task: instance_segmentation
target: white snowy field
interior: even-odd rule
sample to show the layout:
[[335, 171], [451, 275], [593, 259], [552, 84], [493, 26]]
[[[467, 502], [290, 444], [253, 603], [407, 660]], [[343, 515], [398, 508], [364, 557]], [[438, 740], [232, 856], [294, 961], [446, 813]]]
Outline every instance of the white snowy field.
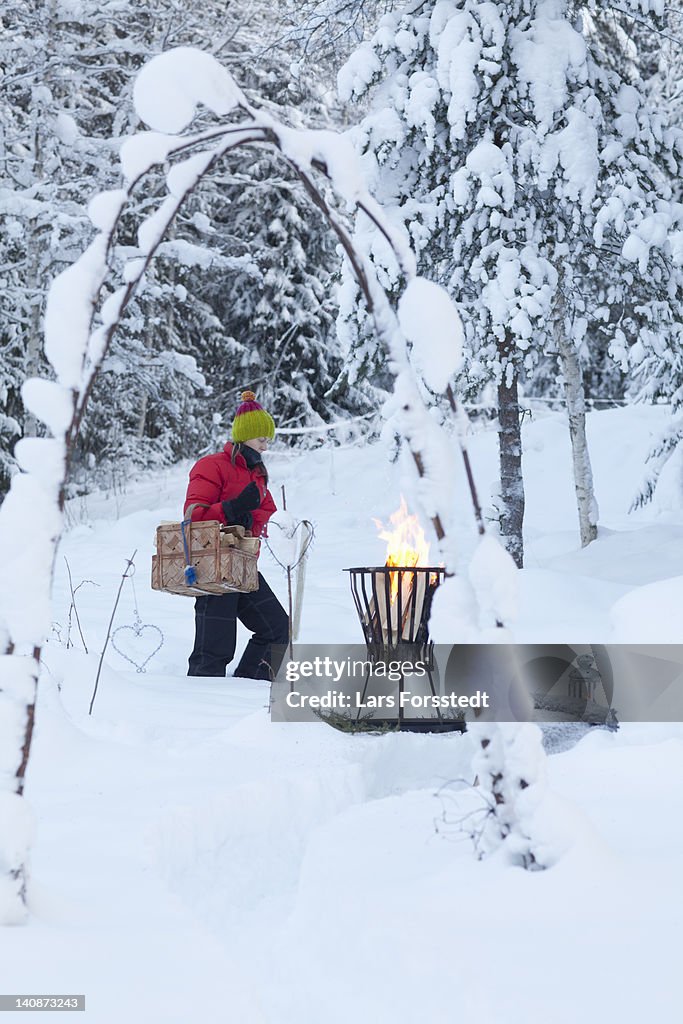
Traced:
[[[30, 924], [0, 930], [0, 992], [86, 993], [87, 1018], [97, 1024], [198, 1021], [255, 1024], [446, 1021], [498, 1024], [649, 1019], [670, 1012], [675, 993], [674, 966], [682, 922], [680, 777], [683, 770], [683, 725], [625, 725], [616, 733], [574, 730], [575, 747], [549, 757], [549, 820], [567, 853], [547, 872], [528, 873], [507, 863], [504, 853], [478, 863], [466, 832], [482, 798], [471, 785], [472, 735], [346, 735], [321, 724], [270, 724], [267, 688], [258, 682], [186, 678], [193, 631], [191, 600], [152, 593], [148, 580], [155, 525], [180, 516], [186, 467], [135, 484], [119, 497], [93, 496], [70, 507], [72, 525], [59, 550], [54, 599], [55, 631], [47, 647], [27, 793], [36, 817]], [[572, 497], [567, 429], [560, 414], [539, 415], [527, 426], [527, 557], [514, 636], [519, 641], [675, 642], [683, 570], [683, 530], [678, 463], [668, 466], [652, 506], [628, 515], [649, 445], [664, 423], [666, 409], [642, 408], [591, 414], [589, 428], [602, 527], [597, 543], [581, 552]], [[286, 483], [288, 510], [315, 523], [316, 539], [308, 564], [301, 641], [361, 641], [344, 566], [383, 563], [385, 550], [370, 517], [387, 520], [400, 501], [398, 474], [380, 446], [268, 456], [273, 495]], [[136, 601], [142, 623], [159, 627], [165, 641], [142, 673], [109, 647], [92, 718], [87, 713], [100, 653], [125, 561], [137, 547], [135, 589], [126, 581], [114, 627], [133, 625]], [[495, 437], [485, 431], [472, 437], [471, 454], [485, 504], [495, 473]], [[65, 557], [77, 592], [86, 653], [74, 621], [67, 651], [69, 596]], [[141, 662], [158, 642], [148, 630], [134, 648], [123, 632], [115, 637], [128, 655]], [[266, 550], [261, 569], [284, 602], [285, 578]], [[474, 544], [474, 532], [463, 496], [463, 551]]]

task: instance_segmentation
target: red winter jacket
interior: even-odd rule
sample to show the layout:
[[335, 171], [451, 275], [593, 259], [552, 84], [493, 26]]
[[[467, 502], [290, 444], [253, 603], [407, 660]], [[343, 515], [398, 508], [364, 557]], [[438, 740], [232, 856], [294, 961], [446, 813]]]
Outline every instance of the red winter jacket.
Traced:
[[254, 536], [267, 536], [266, 522], [277, 509], [270, 493], [264, 485], [264, 478], [257, 469], [250, 470], [243, 456], [238, 453], [233, 464], [231, 457], [233, 445], [228, 441], [223, 452], [203, 457], [191, 468], [183, 515], [187, 516], [187, 509], [193, 506], [190, 517], [193, 522], [212, 521], [227, 522], [220, 502], [235, 498], [251, 481], [256, 483], [262, 496], [260, 506], [252, 511], [253, 523], [251, 531]]

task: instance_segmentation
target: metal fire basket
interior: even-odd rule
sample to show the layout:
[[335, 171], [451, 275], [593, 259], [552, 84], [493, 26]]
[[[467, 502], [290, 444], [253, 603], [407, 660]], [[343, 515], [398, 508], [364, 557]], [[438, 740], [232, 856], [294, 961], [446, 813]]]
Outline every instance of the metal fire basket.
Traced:
[[[445, 569], [438, 567], [385, 567], [357, 567], [344, 570], [350, 573], [351, 589], [369, 653], [380, 655], [385, 649], [407, 644], [425, 648], [429, 646], [428, 623], [434, 591], [445, 577]], [[392, 582], [397, 585], [395, 597], [392, 601]]]
[[[440, 567], [383, 567], [349, 567], [351, 590], [365, 639], [369, 661], [373, 663], [405, 657], [413, 662], [421, 660], [426, 668], [431, 692], [435, 697], [433, 645], [429, 637], [428, 626], [434, 592], [445, 577], [445, 569]], [[437, 709], [437, 720], [426, 718], [406, 721], [399, 700], [398, 727], [431, 731], [437, 723], [439, 728], [464, 729], [463, 723], [444, 720], [441, 711]], [[365, 700], [370, 673], [367, 672], [361, 702]], [[399, 694], [404, 691], [404, 679], [402, 673], [399, 683]], [[373, 723], [380, 724], [382, 720], [373, 719]]]

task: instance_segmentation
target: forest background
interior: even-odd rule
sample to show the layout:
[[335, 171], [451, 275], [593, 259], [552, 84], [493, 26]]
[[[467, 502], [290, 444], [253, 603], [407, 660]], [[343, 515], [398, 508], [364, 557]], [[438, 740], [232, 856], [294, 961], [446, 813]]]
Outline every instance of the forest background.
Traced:
[[[465, 327], [465, 360], [454, 384], [475, 419], [498, 420], [501, 446], [499, 524], [513, 556], [521, 565], [523, 500], [520, 418], [535, 401], [568, 406], [583, 543], [594, 536], [589, 459], [581, 453], [582, 410], [645, 400], [671, 403], [671, 422], [650, 453], [637, 503], [651, 496], [659, 469], [683, 436], [678, 410], [683, 376], [680, 347], [683, 243], [681, 86], [682, 4], [660, 0], [519, 0], [499, 5], [471, 0], [310, 0], [272, 5], [256, 0], [187, 5], [176, 1], [6, 0], [0, 23], [0, 500], [16, 468], [12, 452], [16, 440], [44, 430], [22, 404], [21, 386], [28, 377], [51, 374], [42, 352], [42, 324], [49, 283], [84, 250], [93, 232], [85, 209], [90, 195], [120, 183], [116, 155], [122, 141], [140, 127], [131, 96], [136, 73], [153, 54], [185, 44], [210, 52], [231, 71], [254, 104], [265, 106], [287, 124], [352, 131], [374, 191], [416, 249], [419, 272], [448, 287]], [[98, 487], [120, 487], [135, 474], [219, 448], [226, 438], [239, 391], [249, 386], [276, 416], [281, 443], [307, 446], [344, 437], [326, 425], [359, 418], [366, 437], [380, 428], [379, 411], [392, 385], [385, 355], [371, 334], [339, 247], [297, 180], [289, 180], [274, 153], [257, 146], [226, 161], [186, 202], [127, 313], [96, 382], [70, 462], [70, 497]], [[357, 244], [371, 253], [386, 288], [399, 292], [401, 281], [365, 228], [348, 215]], [[157, 189], [141, 197], [115, 253], [121, 265], [136, 252], [135, 224], [165, 188], [160, 168]], [[451, 411], [423, 382], [425, 401], [444, 422]], [[533, 17], [536, 37], [524, 38]]]

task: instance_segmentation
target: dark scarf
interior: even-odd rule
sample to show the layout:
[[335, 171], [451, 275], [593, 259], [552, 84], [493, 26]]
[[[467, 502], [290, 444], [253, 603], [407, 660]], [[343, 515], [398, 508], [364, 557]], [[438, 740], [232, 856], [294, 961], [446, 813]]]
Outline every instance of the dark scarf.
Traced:
[[264, 471], [265, 469], [263, 463], [261, 454], [250, 447], [240, 443], [238, 450], [245, 460], [249, 469], [253, 470], [260, 465]]

